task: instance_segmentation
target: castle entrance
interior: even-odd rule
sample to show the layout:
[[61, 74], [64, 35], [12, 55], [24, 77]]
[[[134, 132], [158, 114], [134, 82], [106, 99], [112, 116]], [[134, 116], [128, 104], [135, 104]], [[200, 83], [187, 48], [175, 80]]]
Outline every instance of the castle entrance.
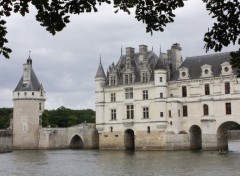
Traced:
[[227, 121], [229, 122], [225, 122], [221, 124], [218, 128], [217, 133], [217, 145], [219, 150], [228, 150], [228, 130], [233, 128], [234, 126], [238, 126], [238, 123], [231, 121]]
[[130, 129], [129, 129], [125, 131], [124, 134], [124, 149], [129, 150], [134, 150], [135, 148], [135, 144], [134, 131]]
[[190, 149], [193, 150], [198, 150], [202, 149], [202, 135], [200, 127], [196, 125], [195, 125], [191, 126], [191, 127], [189, 131], [190, 131]]
[[84, 145], [84, 144], [80, 136], [79, 135], [75, 135], [71, 140], [70, 142], [70, 146], [69, 147], [73, 149], [83, 149]]

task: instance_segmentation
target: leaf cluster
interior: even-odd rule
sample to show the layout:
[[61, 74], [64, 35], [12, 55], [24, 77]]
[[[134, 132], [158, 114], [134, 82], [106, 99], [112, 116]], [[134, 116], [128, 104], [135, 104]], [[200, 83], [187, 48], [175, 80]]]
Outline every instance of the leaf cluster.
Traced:
[[[54, 35], [65, 28], [70, 21], [70, 14], [76, 14], [96, 12], [98, 11], [97, 7], [103, 3], [111, 4], [112, 3], [116, 13], [120, 10], [130, 14], [131, 9], [135, 9], [135, 18], [139, 21], [141, 21], [146, 24], [146, 32], [154, 33], [152, 31], [163, 31], [165, 26], [169, 23], [174, 22], [175, 13], [173, 13], [175, 9], [180, 8], [184, 6], [183, 0], [112, 0], [114, 1], [106, 0], [4, 0], [0, 2], [0, 54], [4, 55], [7, 59], [12, 50], [5, 45], [9, 42], [6, 38], [7, 31], [6, 24], [6, 18], [10, 16], [13, 13], [18, 13], [23, 16], [27, 13], [29, 13], [29, 8], [30, 2], [34, 8], [35, 7], [37, 11], [36, 20], [52, 34]], [[240, 40], [239, 36], [240, 32], [240, 4], [239, 0], [201, 0], [206, 4], [206, 8], [216, 21], [211, 29], [207, 31], [204, 37], [206, 51], [213, 49], [216, 51], [221, 51], [222, 47], [230, 44], [234, 44], [237, 42], [240, 46]], [[238, 64], [238, 62], [232, 62]], [[239, 48], [238, 55], [240, 52]]]
[[208, 14], [212, 15], [212, 18], [216, 19], [217, 22], [214, 23], [212, 29], [205, 34], [204, 40], [206, 43], [205, 47], [207, 52], [209, 49], [213, 49], [216, 51], [221, 51], [221, 50], [223, 46], [227, 46], [232, 43], [232, 44], [236, 44], [236, 41], [240, 46], [240, 4], [239, 0], [230, 0], [226, 1], [222, 0], [203, 0], [206, 4], [206, 8], [210, 13]]

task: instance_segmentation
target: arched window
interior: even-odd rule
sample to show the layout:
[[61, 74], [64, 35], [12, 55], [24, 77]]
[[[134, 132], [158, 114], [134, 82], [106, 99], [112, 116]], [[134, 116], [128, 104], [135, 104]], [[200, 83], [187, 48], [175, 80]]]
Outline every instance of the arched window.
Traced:
[[204, 116], [210, 115], [209, 114], [209, 112], [208, 105], [204, 104], [203, 107], [203, 112]]

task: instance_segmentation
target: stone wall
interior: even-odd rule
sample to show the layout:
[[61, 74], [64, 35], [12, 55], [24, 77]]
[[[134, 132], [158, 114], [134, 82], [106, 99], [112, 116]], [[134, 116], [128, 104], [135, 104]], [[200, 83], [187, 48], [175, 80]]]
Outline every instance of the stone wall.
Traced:
[[11, 152], [12, 150], [12, 130], [0, 130], [0, 153], [7, 152]]

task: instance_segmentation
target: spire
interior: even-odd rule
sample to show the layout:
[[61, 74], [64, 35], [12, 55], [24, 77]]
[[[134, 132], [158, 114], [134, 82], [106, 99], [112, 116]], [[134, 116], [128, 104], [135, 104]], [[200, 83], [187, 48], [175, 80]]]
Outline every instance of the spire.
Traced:
[[160, 56], [162, 52], [161, 49], [161, 44], [160, 46]]
[[106, 79], [106, 77], [101, 61], [101, 54], [100, 57], [100, 61], [99, 65], [95, 78], [102, 78]]
[[122, 44], [121, 46], [121, 57], [122, 55]]

